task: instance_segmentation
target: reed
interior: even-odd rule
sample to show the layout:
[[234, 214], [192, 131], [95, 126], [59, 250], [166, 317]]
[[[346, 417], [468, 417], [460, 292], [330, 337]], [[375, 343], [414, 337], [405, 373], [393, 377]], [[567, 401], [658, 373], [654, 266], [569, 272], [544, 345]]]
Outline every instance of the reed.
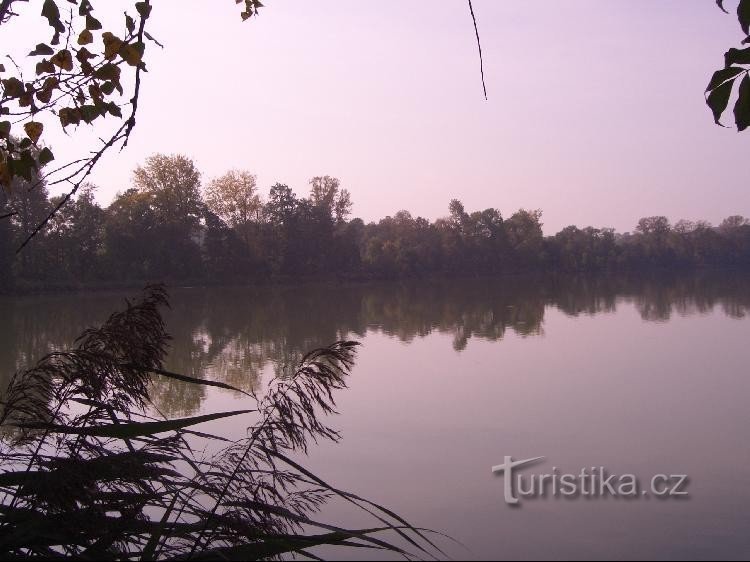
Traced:
[[[346, 388], [346, 378], [353, 365], [358, 343], [344, 340], [309, 353], [288, 376], [270, 381], [263, 395], [249, 394], [228, 385], [172, 373], [162, 365], [170, 342], [160, 310], [169, 303], [163, 286], [147, 287], [141, 300], [112, 315], [101, 327], [84, 332], [70, 351], [48, 354], [33, 368], [14, 375], [6, 392], [0, 415], [0, 552], [3, 558], [64, 558], [122, 560], [222, 560], [273, 559], [293, 555], [316, 559], [314, 548], [324, 545], [378, 550], [409, 558], [435, 558], [443, 555], [427, 531], [413, 526], [389, 509], [331, 485], [294, 460], [320, 440], [338, 441], [342, 436], [325, 422], [336, 410], [334, 393]], [[172, 377], [188, 384], [219, 386], [246, 394], [249, 408], [177, 419], [157, 418], [148, 392], [153, 377]], [[323, 504], [335, 496], [372, 516], [372, 528], [347, 529], [319, 520]], [[236, 440], [195, 430], [193, 426], [227, 416], [249, 418], [247, 437]]]

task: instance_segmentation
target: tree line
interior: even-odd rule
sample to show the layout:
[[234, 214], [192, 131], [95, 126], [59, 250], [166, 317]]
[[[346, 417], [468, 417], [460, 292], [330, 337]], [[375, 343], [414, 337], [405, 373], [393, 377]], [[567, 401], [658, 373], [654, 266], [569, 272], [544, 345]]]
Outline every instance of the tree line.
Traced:
[[433, 275], [491, 275], [537, 271], [584, 272], [667, 268], [750, 267], [750, 220], [740, 216], [727, 217], [718, 227], [705, 222], [680, 221], [673, 225], [663, 216], [642, 218], [633, 233], [616, 233], [614, 229], [570, 226], [552, 236], [543, 235], [541, 211], [520, 210], [505, 218], [496, 208], [470, 212], [456, 198], [450, 202], [447, 215], [432, 222], [403, 210], [370, 224], [351, 216], [352, 196], [335, 176], [312, 177], [304, 197], [285, 184], [275, 183], [264, 198], [254, 175], [246, 171], [233, 170], [204, 184], [195, 163], [185, 156], [156, 154], [134, 170], [132, 187], [118, 194], [109, 206], [103, 207], [95, 200], [95, 186], [87, 185], [21, 253], [15, 250], [59, 201], [38, 178], [16, 179], [9, 193], [0, 202], [0, 215], [12, 215], [0, 221], [0, 286], [4, 290], [68, 286], [137, 284], [149, 281], [204, 283], [249, 283], [284, 278], [397, 278]]

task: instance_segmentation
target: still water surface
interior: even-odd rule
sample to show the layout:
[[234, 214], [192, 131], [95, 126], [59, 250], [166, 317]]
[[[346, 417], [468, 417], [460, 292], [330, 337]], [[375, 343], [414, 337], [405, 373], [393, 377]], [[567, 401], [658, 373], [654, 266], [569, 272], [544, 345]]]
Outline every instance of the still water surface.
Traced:
[[[340, 415], [332, 424], [343, 433], [343, 442], [315, 447], [306, 465], [328, 481], [394, 509], [414, 523], [446, 532], [469, 546], [469, 552], [448, 545], [449, 553], [459, 558], [724, 558], [750, 558], [750, 321], [750, 275], [726, 274], [643, 279], [479, 280], [423, 283], [252, 289], [174, 289], [167, 321], [173, 339], [168, 368], [250, 389], [282, 372], [310, 349], [345, 337], [363, 342], [348, 389], [338, 396]], [[0, 298], [0, 371], [4, 376], [48, 352], [69, 346], [82, 329], [103, 321], [128, 294], [106, 294]], [[688, 500], [527, 498], [519, 509], [503, 502], [503, 481], [489, 471], [509, 454], [517, 459], [546, 456], [531, 472], [579, 472], [582, 467], [603, 466], [618, 474], [633, 473], [647, 482], [657, 473], [689, 475]], [[161, 381], [155, 387], [156, 403], [172, 417], [242, 406], [232, 393]], [[373, 524], [335, 503], [326, 510], [326, 518], [352, 526]], [[211, 428], [233, 436], [242, 435], [244, 424], [233, 420]], [[324, 557], [342, 556], [338, 551], [323, 551]]]

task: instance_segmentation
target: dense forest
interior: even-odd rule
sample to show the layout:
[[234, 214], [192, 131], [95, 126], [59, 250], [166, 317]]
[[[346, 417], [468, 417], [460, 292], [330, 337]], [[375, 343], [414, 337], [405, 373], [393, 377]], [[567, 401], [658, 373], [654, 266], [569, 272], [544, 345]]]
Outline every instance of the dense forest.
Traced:
[[519, 210], [507, 218], [494, 208], [469, 213], [458, 199], [449, 202], [447, 216], [432, 222], [404, 211], [369, 224], [351, 216], [352, 196], [333, 176], [311, 178], [307, 196], [300, 196], [285, 184], [275, 183], [264, 198], [253, 174], [235, 170], [202, 185], [201, 174], [190, 159], [179, 155], [154, 155], [133, 172], [132, 187], [118, 194], [106, 209], [95, 201], [95, 187], [87, 184], [21, 252], [15, 252], [60, 200], [50, 196], [44, 182], [16, 180], [10, 195], [0, 202], [0, 226], [0, 286], [3, 290], [106, 285], [134, 285], [149, 281], [196, 283], [249, 283], [284, 278], [335, 277], [341, 279], [415, 277], [438, 274], [477, 275], [545, 271], [584, 272], [595, 271], [750, 266], [750, 220], [740, 216], [727, 217], [718, 227], [705, 222], [681, 221], [673, 225], [665, 216], [641, 218], [633, 233], [616, 233], [613, 229], [569, 226], [553, 236], [543, 236], [541, 211]]

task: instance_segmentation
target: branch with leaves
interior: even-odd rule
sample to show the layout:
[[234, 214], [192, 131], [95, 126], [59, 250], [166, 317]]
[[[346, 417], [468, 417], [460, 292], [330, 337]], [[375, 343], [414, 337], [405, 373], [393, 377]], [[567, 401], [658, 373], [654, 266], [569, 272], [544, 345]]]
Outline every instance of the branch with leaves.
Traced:
[[[743, 32], [747, 36], [741, 43], [748, 46], [744, 48], [730, 48], [725, 54], [725, 67], [715, 72], [706, 90], [706, 102], [712, 111], [716, 123], [722, 126], [721, 119], [729, 105], [733, 92], [738, 91], [733, 111], [735, 124], [739, 132], [750, 127], [750, 0], [740, 0], [737, 9], [738, 19]], [[726, 14], [725, 0], [717, 0], [718, 5]]]
[[[61, 0], [1, 0], [0, 5], [0, 25], [6, 25], [20, 14], [13, 9], [16, 3], [28, 4], [27, 10], [41, 4], [41, 16], [52, 29], [51, 39], [36, 44], [27, 55], [34, 67], [33, 77], [8, 54], [0, 65], [0, 188], [9, 194], [14, 184], [22, 183], [26, 189], [35, 189], [42, 181], [49, 186], [65, 186], [65, 193], [59, 203], [22, 244], [20, 250], [57, 214], [89, 177], [104, 154], [114, 147], [125, 148], [135, 126], [143, 72], [147, 72], [145, 56], [147, 42], [163, 47], [145, 28], [153, 10], [150, 0], [136, 1], [130, 12], [125, 12], [123, 26], [119, 31], [104, 29], [104, 25], [95, 15], [91, 0], [67, 0], [72, 7], [65, 13], [59, 5]], [[50, 165], [55, 159], [52, 149], [43, 143], [45, 127], [57, 120], [69, 136], [81, 126], [92, 126], [112, 117], [117, 121], [114, 131], [84, 157], [51, 169]], [[242, 19], [246, 20], [256, 15], [262, 6], [260, 0], [235, 0], [235, 4], [243, 4]]]

